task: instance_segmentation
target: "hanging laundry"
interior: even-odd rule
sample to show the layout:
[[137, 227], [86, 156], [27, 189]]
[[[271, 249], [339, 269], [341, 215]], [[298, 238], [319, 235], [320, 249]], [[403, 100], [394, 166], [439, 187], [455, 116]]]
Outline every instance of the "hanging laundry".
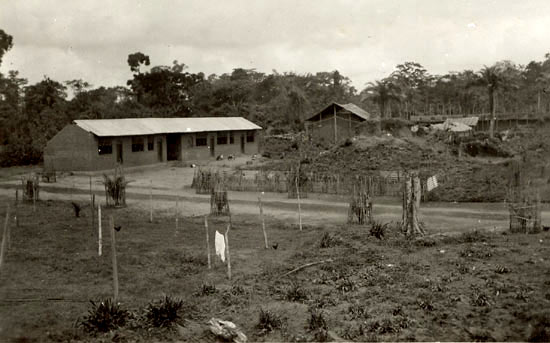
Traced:
[[427, 180], [427, 190], [428, 192], [438, 187], [437, 179], [435, 175], [430, 177]]
[[215, 237], [215, 251], [216, 255], [220, 257], [223, 263], [224, 261], [225, 263], [225, 240], [223, 234], [221, 234], [217, 231], [216, 230]]

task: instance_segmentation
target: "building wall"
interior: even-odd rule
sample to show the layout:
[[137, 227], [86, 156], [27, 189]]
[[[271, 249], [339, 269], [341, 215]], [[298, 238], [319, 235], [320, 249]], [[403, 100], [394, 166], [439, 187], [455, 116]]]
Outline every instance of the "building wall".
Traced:
[[[68, 125], [49, 141], [44, 152], [44, 165], [45, 169], [60, 171], [88, 171], [114, 169], [117, 164], [117, 144], [122, 143], [123, 166], [129, 167], [154, 164], [167, 161], [167, 148], [166, 135], [154, 135], [154, 149], [149, 152], [147, 144], [147, 136], [142, 136], [144, 140], [144, 151], [132, 152], [132, 136], [118, 137], [110, 137], [112, 146], [112, 153], [100, 155], [98, 151], [99, 138], [75, 125]], [[237, 156], [241, 155], [241, 137], [245, 138], [245, 155], [259, 154], [259, 134], [256, 130], [254, 142], [246, 142], [246, 131], [233, 131], [234, 140], [233, 144], [217, 145], [217, 132], [207, 133], [207, 146], [196, 146], [195, 141], [197, 134], [181, 134], [181, 144], [179, 161], [192, 161], [213, 159], [220, 155], [226, 156], [230, 154]], [[158, 149], [158, 142], [162, 142], [162, 161], [159, 160]], [[211, 156], [210, 147], [211, 137], [214, 141], [214, 157]]]
[[[321, 121], [307, 121], [306, 125], [308, 132], [313, 138], [332, 143], [334, 142], [334, 116], [332, 115], [322, 117]], [[356, 127], [362, 122], [355, 116], [344, 113], [338, 113], [336, 121], [337, 131], [337, 141], [339, 142], [356, 135]]]

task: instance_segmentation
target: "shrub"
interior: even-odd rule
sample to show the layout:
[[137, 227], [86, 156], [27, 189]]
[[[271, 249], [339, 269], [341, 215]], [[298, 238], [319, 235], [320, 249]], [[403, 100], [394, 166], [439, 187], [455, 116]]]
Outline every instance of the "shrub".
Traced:
[[388, 223], [383, 224], [375, 221], [372, 225], [369, 231], [370, 235], [375, 237], [379, 239], [383, 239], [385, 235], [386, 231], [386, 230], [389, 225]]
[[316, 309], [311, 309], [310, 312], [310, 317], [309, 317], [307, 322], [307, 326], [309, 330], [314, 331], [320, 329], [324, 330], [328, 330], [328, 325], [322, 310]]
[[183, 306], [183, 301], [179, 299], [166, 296], [157, 303], [149, 303], [146, 316], [148, 321], [155, 327], [169, 327], [177, 320], [181, 318], [178, 312]]
[[110, 299], [108, 299], [97, 303], [91, 300], [90, 302], [92, 306], [88, 313], [80, 323], [85, 330], [89, 332], [106, 332], [124, 326], [130, 315], [129, 312], [121, 308], [120, 303], [115, 303]]
[[345, 277], [338, 283], [337, 288], [343, 294], [348, 293], [353, 291], [357, 288], [356, 283], [355, 281], [349, 278]]
[[283, 320], [281, 316], [269, 310], [260, 309], [259, 318], [258, 322], [257, 327], [260, 331], [260, 334], [265, 334], [274, 330], [282, 328], [283, 324]]
[[341, 238], [331, 234], [327, 232], [325, 232], [321, 238], [320, 244], [320, 248], [329, 248], [335, 246], [336, 246], [342, 243], [342, 239]]
[[308, 298], [308, 294], [306, 290], [301, 287], [298, 283], [292, 283], [288, 289], [286, 290], [285, 299], [289, 301], [298, 302], [302, 302], [307, 300]]

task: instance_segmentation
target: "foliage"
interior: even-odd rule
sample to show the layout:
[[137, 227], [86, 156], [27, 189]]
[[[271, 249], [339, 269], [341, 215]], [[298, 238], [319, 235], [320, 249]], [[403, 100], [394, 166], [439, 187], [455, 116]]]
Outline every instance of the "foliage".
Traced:
[[281, 316], [269, 310], [265, 310], [261, 308], [260, 310], [258, 323], [256, 327], [260, 330], [260, 334], [265, 334], [278, 329], [282, 328], [283, 324], [283, 320]]
[[293, 282], [286, 290], [285, 297], [286, 300], [296, 302], [301, 302], [305, 301], [309, 298], [308, 293], [308, 292], [297, 283]]
[[153, 302], [148, 304], [146, 316], [148, 321], [155, 327], [167, 327], [171, 326], [174, 322], [180, 318], [179, 312], [183, 306], [183, 300], [166, 296], [157, 303]]
[[92, 307], [88, 310], [88, 315], [84, 317], [82, 321], [80, 321], [81, 326], [88, 332], [105, 332], [124, 326], [131, 313], [121, 308], [120, 303], [115, 303], [110, 299], [106, 299], [106, 300], [99, 302], [90, 301]]
[[369, 231], [370, 235], [375, 237], [379, 239], [383, 239], [385, 235], [387, 229], [389, 225], [389, 223], [383, 223], [374, 221]]
[[330, 234], [329, 232], [325, 232], [321, 238], [319, 245], [320, 248], [328, 248], [336, 246], [341, 244], [342, 242], [342, 238], [341, 238], [336, 235]]
[[196, 295], [201, 296], [206, 296], [214, 294], [217, 292], [216, 288], [214, 284], [204, 283], [197, 289]]

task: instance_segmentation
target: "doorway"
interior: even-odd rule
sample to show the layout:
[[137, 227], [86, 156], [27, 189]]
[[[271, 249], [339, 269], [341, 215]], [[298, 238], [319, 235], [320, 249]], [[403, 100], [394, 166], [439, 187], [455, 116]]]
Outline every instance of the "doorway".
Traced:
[[123, 143], [121, 142], [117, 142], [116, 147], [116, 159], [117, 163], [122, 164], [123, 164]]
[[241, 146], [241, 153], [244, 154], [245, 152], [245, 138], [244, 134], [241, 134], [240, 138]]
[[158, 156], [158, 160], [159, 162], [163, 162], [163, 147], [162, 140], [158, 140], [157, 145]]
[[210, 151], [211, 157], [215, 157], [215, 141], [214, 137], [210, 137]]
[[181, 135], [179, 134], [169, 134], [166, 136], [167, 144], [167, 159], [168, 161], [175, 160], [179, 160], [180, 158], [181, 144]]

